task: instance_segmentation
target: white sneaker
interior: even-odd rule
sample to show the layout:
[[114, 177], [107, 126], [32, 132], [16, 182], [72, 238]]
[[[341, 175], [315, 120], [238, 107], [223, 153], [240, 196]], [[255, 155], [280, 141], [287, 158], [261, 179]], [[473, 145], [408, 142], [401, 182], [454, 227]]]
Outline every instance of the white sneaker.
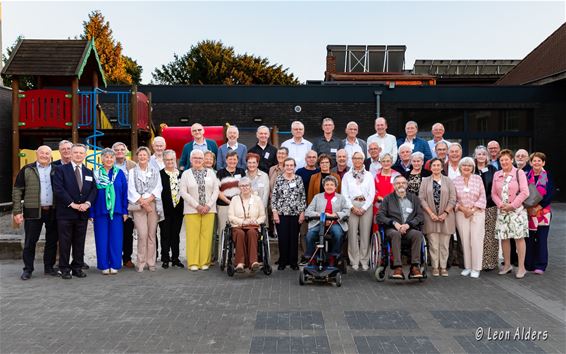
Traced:
[[199, 270], [198, 266], [194, 265], [192, 266], [191, 266], [188, 268], [192, 271], [197, 271]]
[[201, 268], [201, 270], [208, 270], [209, 268], [209, 266], [207, 265], [203, 265]]
[[359, 269], [359, 266], [357, 265], [352, 265], [352, 269], [356, 271], [360, 270]]
[[473, 278], [479, 278], [480, 274], [480, 272], [478, 271], [472, 270], [470, 274], [470, 277]]
[[104, 269], [103, 271], [102, 269], [102, 274], [105, 275], [109, 275], [110, 273], [110, 269]]
[[369, 266], [364, 264], [363, 266], [362, 264], [362, 270], [365, 271], [369, 270]]
[[118, 272], [118, 270], [111, 268], [110, 269], [110, 274], [117, 274]]
[[469, 269], [464, 269], [461, 273], [462, 276], [468, 276], [470, 275], [472, 271]]

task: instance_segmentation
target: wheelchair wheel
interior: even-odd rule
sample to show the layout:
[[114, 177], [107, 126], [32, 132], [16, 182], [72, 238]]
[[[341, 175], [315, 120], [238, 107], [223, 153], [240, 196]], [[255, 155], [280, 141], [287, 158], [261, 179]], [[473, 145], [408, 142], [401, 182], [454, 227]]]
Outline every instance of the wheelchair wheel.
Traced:
[[378, 266], [374, 274], [376, 281], [381, 282], [383, 282], [385, 279], [385, 268], [382, 266]]
[[335, 283], [337, 287], [341, 287], [342, 285], [342, 276], [340, 272], [338, 272], [335, 277]]
[[226, 263], [225, 261], [226, 253], [225, 232], [222, 232], [220, 235], [219, 245], [218, 254], [218, 261], [220, 268], [221, 272], [225, 270]]
[[303, 270], [302, 269], [299, 273], [299, 284], [302, 286], [306, 284], [305, 274]]
[[380, 256], [381, 258], [380, 249], [380, 243], [379, 236], [376, 232], [371, 235], [370, 262], [370, 267], [371, 269], [375, 269], [378, 265], [380, 262]]
[[269, 276], [270, 275], [272, 274], [272, 267], [268, 264], [266, 265], [264, 265], [262, 269], [264, 274]]

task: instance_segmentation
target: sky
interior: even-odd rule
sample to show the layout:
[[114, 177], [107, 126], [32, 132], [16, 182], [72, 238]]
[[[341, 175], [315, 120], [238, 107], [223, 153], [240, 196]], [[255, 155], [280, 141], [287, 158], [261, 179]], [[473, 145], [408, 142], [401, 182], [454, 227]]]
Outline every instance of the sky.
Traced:
[[268, 58], [271, 63], [281, 64], [302, 81], [324, 79], [326, 46], [330, 44], [393, 45], [406, 45], [405, 68], [412, 69], [415, 59], [521, 59], [566, 21], [566, 0], [550, 2], [534, 1], [483, 1], [465, 2], [461, 1], [417, 2], [401, 1], [341, 2], [337, 1], [243, 2], [238, 1], [220, 2], [104, 2], [52, 2], [2, 1], [2, 51], [12, 45], [19, 34], [26, 38], [57, 39], [72, 38], [82, 33], [82, 24], [92, 10], [100, 10], [110, 24], [115, 39], [121, 41], [125, 54], [136, 60], [143, 68], [142, 83], [150, 83], [154, 69], [170, 62], [174, 53], [182, 55], [193, 45], [204, 39], [220, 40], [238, 53], [248, 53]]

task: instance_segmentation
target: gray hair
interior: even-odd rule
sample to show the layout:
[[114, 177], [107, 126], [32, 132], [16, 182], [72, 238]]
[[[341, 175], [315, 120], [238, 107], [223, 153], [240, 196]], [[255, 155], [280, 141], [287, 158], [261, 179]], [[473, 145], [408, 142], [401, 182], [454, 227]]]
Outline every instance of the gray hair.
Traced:
[[153, 144], [154, 144], [158, 142], [162, 142], [162, 143], [166, 144], [166, 143], [165, 139], [161, 136], [158, 136], [154, 137], [152, 145]]
[[76, 143], [78, 144], [73, 144], [71, 148], [72, 149], [77, 148], [75, 147], [83, 148], [86, 153], [88, 150], [87, 146], [84, 144]]
[[418, 124], [414, 121], [411, 120], [411, 121], [406, 122], [405, 127], [407, 127], [409, 125], [414, 125], [417, 130], [418, 128]]
[[204, 159], [204, 152], [201, 150], [197, 149], [193, 149], [190, 154], [190, 159], [192, 159], [194, 155], [200, 154]]
[[262, 125], [258, 127], [256, 132], [260, 132], [259, 131], [264, 129], [268, 130], [269, 133], [270, 130], [267, 126], [263, 125]]
[[174, 157], [176, 160], [176, 155], [175, 151], [171, 149], [168, 149], [163, 152], [163, 158], [167, 157], [169, 155], [173, 155], [173, 159]]
[[329, 175], [322, 180], [323, 187], [326, 183], [326, 182], [330, 182], [334, 183], [335, 187], [338, 187], [338, 181], [335, 176]]
[[69, 144], [73, 145], [72, 142], [71, 142], [68, 140], [61, 140], [58, 145], [59, 147], [59, 149], [62, 145]]
[[454, 142], [450, 144], [449, 149], [455, 146], [456, 147], [458, 147], [461, 152], [463, 150], [461, 144], [457, 143], [458, 142]]
[[411, 152], [413, 149], [409, 143], [404, 143], [399, 146], [398, 151], [400, 153], [402, 149], [406, 149], [405, 148], [410, 150]]
[[449, 146], [448, 145], [445, 141], [440, 141], [436, 143], [435, 146], [435, 151], [436, 151], [438, 146], [440, 145], [444, 145], [448, 151]]
[[386, 158], [389, 158], [393, 163], [393, 157], [390, 153], [386, 153], [382, 155], [379, 159], [380, 163], [381, 162]]
[[478, 145], [474, 150], [473, 158], [475, 159], [477, 154], [479, 151], [483, 151], [485, 154], [489, 156], [489, 153], [487, 149], [484, 145]]
[[465, 165], [472, 166], [472, 174], [475, 173], [475, 162], [473, 158], [469, 157], [465, 157], [461, 159], [458, 165], [458, 168], [461, 174], [462, 166]]
[[365, 160], [365, 155], [364, 153], [360, 151], [357, 151], [352, 154], [352, 158], [357, 154], [361, 154], [363, 159]]
[[138, 156], [138, 154], [142, 151], [146, 152], [148, 156], [151, 156], [151, 152], [149, 148], [145, 146], [141, 146], [136, 150], [135, 155]]
[[422, 152], [418, 151], [414, 152], [413, 152], [411, 156], [411, 162], [414, 159], [420, 159], [424, 161], [424, 154]]
[[331, 122], [333, 125], [334, 123], [333, 119], [329, 117], [326, 117], [323, 119], [321, 124], [324, 124], [326, 122]]
[[112, 148], [113, 150], [117, 148], [119, 146], [124, 146], [125, 150], [126, 148], [126, 153], [128, 150], [127, 145], [125, 143], [121, 142], [115, 142], [112, 146]]
[[393, 183], [395, 183], [398, 178], [405, 178], [403, 179], [407, 180], [405, 176], [401, 174], [398, 174], [394, 176], [392, 180]]
[[252, 182], [251, 184], [251, 179], [247, 177], [243, 177], [239, 180], [238, 185], [239, 186], [246, 184], [250, 185], [251, 186]]
[[101, 156], [102, 157], [106, 155], [109, 155], [113, 157], [115, 156], [115, 152], [110, 148], [104, 148], [101, 152], [100, 154]]

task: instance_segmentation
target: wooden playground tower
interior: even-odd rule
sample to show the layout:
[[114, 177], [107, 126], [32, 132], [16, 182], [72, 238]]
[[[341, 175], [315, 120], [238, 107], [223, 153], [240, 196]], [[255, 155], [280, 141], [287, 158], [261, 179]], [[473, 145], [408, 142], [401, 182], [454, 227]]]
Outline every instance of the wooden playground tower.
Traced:
[[[3, 77], [12, 79], [12, 174], [14, 179], [20, 168], [20, 151], [24, 149], [35, 149], [40, 145], [63, 139], [68, 139], [75, 143], [83, 142], [96, 151], [102, 147], [109, 147], [116, 141], [122, 141], [129, 144], [131, 151], [135, 151], [140, 144], [147, 144], [151, 138], [152, 125], [151, 116], [151, 92], [147, 95], [137, 91], [137, 86], [125, 91], [102, 91], [99, 86], [106, 87], [106, 81], [93, 40], [46, 40], [22, 39], [17, 45], [1, 73]], [[31, 77], [36, 80], [37, 90], [20, 91], [21, 81]], [[105, 102], [104, 106], [111, 114], [108, 118], [100, 105], [99, 98]]]

